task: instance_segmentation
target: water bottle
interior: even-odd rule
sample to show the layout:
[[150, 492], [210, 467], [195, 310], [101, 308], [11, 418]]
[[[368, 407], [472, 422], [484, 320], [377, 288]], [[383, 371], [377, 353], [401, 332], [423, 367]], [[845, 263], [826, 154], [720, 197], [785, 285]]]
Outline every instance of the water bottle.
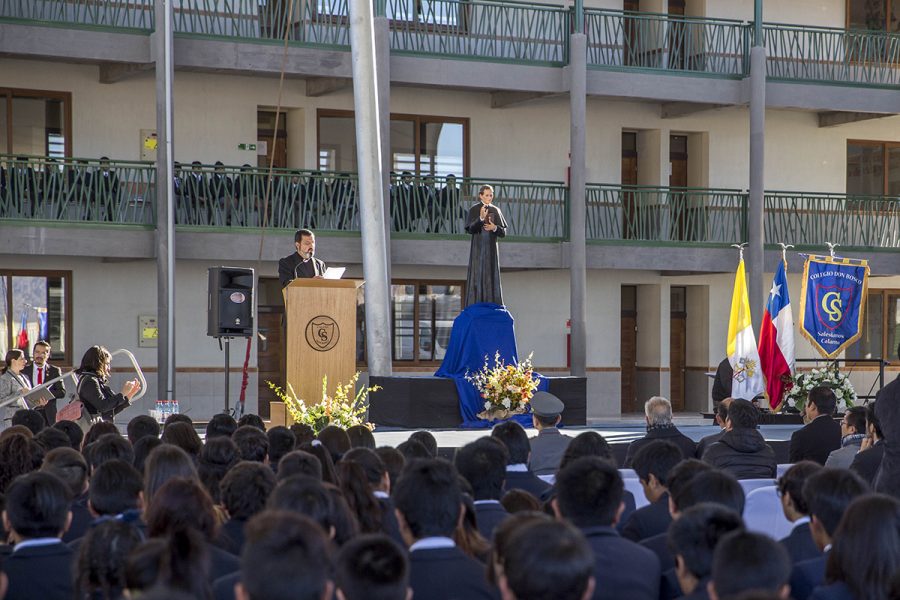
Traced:
[[175, 400], [173, 401], [174, 405], [174, 413], [176, 414], [180, 414], [179, 400]]

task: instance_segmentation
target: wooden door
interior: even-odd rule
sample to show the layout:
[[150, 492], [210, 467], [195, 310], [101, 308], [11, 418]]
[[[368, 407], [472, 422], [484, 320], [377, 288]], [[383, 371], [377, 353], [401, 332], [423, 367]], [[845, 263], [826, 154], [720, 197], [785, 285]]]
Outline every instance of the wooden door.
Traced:
[[636, 301], [637, 290], [636, 286], [621, 286], [621, 316], [620, 351], [621, 393], [620, 406], [622, 414], [637, 412], [641, 410], [637, 405], [636, 381], [637, 373], [637, 324]]
[[[622, 186], [636, 186], [638, 182], [637, 132], [626, 132], [622, 132], [621, 180]], [[640, 239], [640, 229], [637, 211], [637, 199], [634, 191], [629, 191], [626, 187], [623, 191], [622, 202], [622, 239]]]
[[670, 373], [670, 400], [672, 404], [673, 410], [682, 411], [685, 407], [686, 348], [686, 288], [682, 286], [673, 286], [670, 290], [670, 361], [669, 369]]
[[257, 321], [260, 337], [257, 348], [259, 415], [266, 420], [270, 415], [269, 402], [279, 400], [269, 388], [266, 381], [271, 381], [283, 389], [286, 387], [284, 383], [284, 330], [282, 324], [282, 319], [284, 312], [283, 306], [259, 306]]
[[[686, 188], [688, 184], [688, 168], [687, 135], [671, 135], [669, 152], [670, 164], [670, 171], [669, 184], [670, 188]], [[670, 198], [670, 221], [672, 225], [672, 239], [683, 241], [693, 238], [690, 233], [691, 227], [689, 211], [689, 197], [684, 193], [673, 189]]]

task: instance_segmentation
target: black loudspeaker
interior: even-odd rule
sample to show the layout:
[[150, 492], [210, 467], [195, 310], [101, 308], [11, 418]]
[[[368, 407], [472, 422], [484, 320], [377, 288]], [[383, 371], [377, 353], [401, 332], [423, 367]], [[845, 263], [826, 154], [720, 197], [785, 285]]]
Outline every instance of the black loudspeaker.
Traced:
[[254, 270], [250, 268], [232, 267], [213, 267], [208, 269], [208, 320], [207, 335], [213, 337], [251, 337], [253, 332]]

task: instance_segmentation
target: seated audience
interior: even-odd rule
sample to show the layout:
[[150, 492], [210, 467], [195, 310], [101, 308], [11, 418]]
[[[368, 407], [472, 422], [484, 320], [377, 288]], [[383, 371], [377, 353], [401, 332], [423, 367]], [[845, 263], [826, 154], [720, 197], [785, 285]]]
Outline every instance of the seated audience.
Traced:
[[314, 430], [308, 424], [300, 423], [294, 423], [289, 427], [295, 435], [296, 441], [295, 447], [298, 448], [304, 444], [311, 443], [316, 438]]
[[774, 592], [781, 598], [787, 600], [790, 596], [790, 559], [782, 546], [766, 535], [738, 530], [724, 535], [714, 549], [711, 572], [711, 580], [708, 585], [709, 597], [713, 600], [724, 600], [742, 593], [753, 591], [763, 591]]
[[267, 503], [267, 510], [286, 510], [296, 512], [312, 519], [318, 523], [334, 542], [337, 546], [341, 546], [359, 533], [359, 528], [356, 520], [343, 496], [334, 493], [336, 489], [333, 485], [302, 476], [293, 476], [278, 482]]
[[486, 561], [490, 554], [491, 542], [480, 533], [478, 527], [476, 507], [472, 497], [471, 487], [463, 477], [458, 478], [462, 494], [463, 514], [461, 523], [454, 531], [452, 538], [459, 549], [468, 556], [477, 560], [482, 563]]
[[121, 598], [126, 588], [125, 573], [126, 561], [131, 551], [140, 545], [144, 539], [143, 533], [131, 524], [116, 520], [107, 520], [93, 527], [87, 534], [80, 545], [79, 551], [75, 564], [75, 598], [81, 599], [114, 600]]
[[[373, 509], [368, 510], [369, 515], [378, 519], [377, 523], [373, 523], [370, 532], [385, 534], [398, 543], [402, 545], [403, 541], [396, 518], [395, 509], [390, 497], [390, 481], [385, 465], [374, 451], [364, 448], [352, 448], [343, 458], [339, 465], [354, 463], [359, 466], [359, 471], [342, 466], [343, 471], [348, 477], [356, 476], [361, 484], [366, 485], [366, 490], [378, 504], [378, 512]], [[355, 501], [360, 504], [367, 495], [356, 489], [348, 489], [345, 494], [352, 507]], [[357, 513], [361, 531], [368, 532], [364, 520], [358, 513], [358, 508]], [[347, 488], [342, 474], [342, 487]]]
[[162, 445], [160, 438], [147, 436], [138, 440], [134, 445], [134, 465], [137, 470], [143, 474], [146, 461], [150, 453], [156, 448]]
[[480, 563], [464, 554], [456, 545], [451, 536], [459, 523], [462, 498], [455, 469], [451, 463], [438, 459], [423, 459], [409, 464], [401, 476], [392, 494], [397, 511], [400, 530], [410, 550], [410, 585], [415, 596], [435, 600], [494, 598], [494, 593], [485, 580], [483, 568]]
[[165, 428], [174, 423], [184, 423], [189, 425], [193, 425], [192, 419], [187, 415], [183, 413], [172, 413], [167, 416], [163, 424], [163, 432]]
[[427, 431], [421, 430], [411, 434], [408, 439], [420, 442], [428, 451], [431, 458], [438, 458], [438, 447], [436, 439], [433, 434]]
[[703, 455], [702, 460], [733, 475], [736, 479], [755, 479], [774, 478], [776, 474], [777, 462], [774, 451], [766, 442], [758, 430], [758, 411], [751, 402], [741, 399], [734, 399], [729, 406], [725, 432], [718, 441], [710, 445]]
[[877, 400], [867, 404], [865, 408], [866, 428], [866, 438], [862, 443], [859, 451], [854, 457], [849, 468], [873, 486], [885, 452], [885, 443], [880, 421], [876, 412]]
[[369, 428], [364, 425], [355, 425], [348, 428], [346, 432], [351, 443], [351, 448], [364, 448], [374, 450], [376, 445], [374, 436]]
[[866, 436], [866, 406], [855, 406], [847, 408], [841, 422], [841, 448], [831, 451], [825, 463], [825, 467], [842, 468], [849, 468], [862, 443]]
[[72, 516], [71, 521], [62, 537], [63, 543], [68, 543], [83, 536], [87, 531], [93, 518], [88, 508], [88, 468], [83, 456], [71, 448], [61, 448], [49, 452], [44, 460], [41, 470], [55, 475], [66, 485], [70, 500], [69, 509]]
[[91, 472], [98, 466], [110, 460], [121, 460], [132, 465], [134, 461], [134, 451], [132, 446], [127, 440], [118, 434], [105, 434], [96, 441], [84, 449], [84, 454], [90, 468]]
[[269, 465], [273, 471], [277, 471], [278, 464], [282, 457], [288, 453], [294, 450], [296, 443], [296, 438], [293, 432], [285, 426], [277, 426], [270, 429], [266, 432], [269, 445], [268, 444]]
[[[202, 535], [195, 530], [182, 528], [165, 537], [148, 539], [133, 550], [127, 558], [125, 568], [125, 579], [129, 597], [145, 600], [153, 590], [162, 588], [180, 593], [193, 600], [202, 599], [206, 600], [210, 597], [209, 572], [209, 560], [205, 549]], [[159, 600], [174, 600], [175, 596], [165, 596]], [[234, 598], [232, 582], [230, 598]]]
[[71, 517], [69, 506], [69, 494], [65, 484], [57, 477], [47, 472], [37, 472], [23, 475], [10, 484], [6, 491], [2, 517], [3, 525], [15, 545], [13, 552], [3, 561], [3, 570], [8, 580], [6, 600], [70, 600], [73, 596], [72, 566], [74, 559], [73, 551], [60, 539], [68, 527]]
[[554, 474], [558, 469], [563, 455], [572, 438], [560, 433], [558, 427], [561, 421], [564, 404], [555, 396], [547, 392], [539, 391], [534, 394], [531, 402], [532, 410], [532, 424], [538, 432], [537, 436], [530, 438], [531, 450], [528, 467], [538, 476]]
[[395, 448], [387, 446], [375, 448], [375, 452], [384, 463], [388, 473], [390, 481], [390, 490], [394, 488], [401, 472], [405, 464], [405, 460], [404, 455]]
[[505, 492], [501, 499], [501, 504], [506, 511], [511, 515], [515, 513], [538, 511], [542, 511], [542, 505], [539, 499], [527, 491], [520, 489], [513, 489]]
[[337, 556], [335, 573], [336, 597], [341, 600], [408, 600], [411, 595], [409, 584], [409, 565], [405, 551], [395, 542], [383, 535], [363, 535], [345, 545]]
[[495, 426], [490, 436], [502, 442], [508, 451], [508, 455], [504, 485], [504, 490], [508, 492], [515, 489], [523, 490], [538, 498], [552, 486], [538, 477], [528, 468], [530, 446], [527, 434], [522, 426], [511, 420]]
[[47, 425], [41, 412], [31, 409], [18, 409], [13, 415], [11, 421], [11, 425], [21, 425], [26, 427], [35, 435], [41, 432]]
[[237, 422], [238, 428], [245, 426], [251, 426], [265, 432], [265, 424], [263, 420], [259, 415], [253, 414], [244, 414]]
[[244, 461], [232, 467], [220, 482], [221, 502], [229, 518], [221, 527], [215, 540], [216, 545], [235, 556], [240, 555], [244, 544], [244, 529], [249, 519], [263, 510], [276, 483], [275, 477], [270, 468], [259, 463]]
[[713, 503], [734, 511], [739, 515], [743, 514], [745, 502], [745, 494], [739, 482], [727, 472], [711, 469], [696, 474], [690, 481], [679, 489], [676, 496], [670, 495], [670, 504], [675, 510], [675, 514], [699, 503]]
[[320, 463], [323, 482], [335, 485], [339, 483], [334, 464], [332, 460], [331, 455], [327, 448], [319, 440], [314, 440], [310, 443], [300, 447], [299, 449], [309, 453], [316, 457]]
[[345, 431], [341, 428], [333, 425], [328, 425], [318, 434], [317, 438], [328, 450], [331, 455], [332, 461], [336, 464], [345, 453], [351, 449], [350, 439]]
[[185, 451], [195, 462], [199, 459], [203, 444], [195, 430], [192, 424], [181, 422], [173, 422], [164, 427], [161, 436], [161, 441], [166, 444], [170, 444], [178, 447]]
[[235, 589], [238, 600], [326, 600], [331, 599], [334, 589], [331, 552], [326, 535], [319, 526], [308, 518], [288, 512], [272, 512], [266, 511], [256, 516], [247, 524], [246, 541], [240, 560], [240, 581]]
[[181, 448], [168, 444], [163, 444], [151, 451], [146, 462], [144, 476], [144, 491], [145, 503], [150, 504], [158, 489], [172, 478], [188, 478], [200, 481], [193, 461]]
[[104, 435], [110, 434], [121, 435], [114, 423], [107, 421], [100, 421], [95, 423], [94, 423], [84, 435], [81, 445], [78, 449], [83, 450], [96, 441]]
[[215, 504], [221, 504], [221, 494], [220, 483], [231, 468], [239, 462], [237, 447], [230, 438], [220, 435], [206, 442], [201, 452], [197, 465], [199, 479], [213, 500]]
[[538, 522], [551, 523], [556, 520], [550, 513], [533, 511], [514, 514], [498, 526], [495, 532], [487, 562], [487, 579], [490, 584], [496, 586], [503, 567], [504, 558], [509, 548], [509, 541], [514, 534], [527, 525]]
[[32, 439], [43, 449], [45, 453], [57, 448], [72, 448], [69, 436], [61, 430], [51, 427], [46, 427]]
[[832, 418], [836, 405], [836, 398], [832, 388], [821, 386], [810, 390], [806, 404], [804, 417], [807, 424], [792, 434], [790, 442], [789, 463], [797, 463], [803, 460], [811, 460], [824, 465], [830, 453], [841, 447], [841, 426]]
[[307, 452], [300, 450], [295, 450], [282, 457], [278, 464], [277, 477], [279, 481], [295, 475], [303, 475], [322, 481], [322, 466], [317, 457]]
[[206, 427], [205, 433], [206, 441], [219, 437], [226, 437], [230, 438], [238, 426], [237, 423], [231, 415], [224, 413], [217, 413], [211, 418]]
[[647, 432], [645, 436], [630, 443], [626, 455], [624, 466], [632, 469], [632, 463], [637, 452], [646, 445], [657, 440], [670, 442], [680, 449], [683, 458], [690, 458], [694, 456], [696, 449], [696, 443], [679, 431], [672, 421], [672, 406], [668, 399], [658, 396], [653, 396], [644, 405]]
[[268, 437], [264, 431], [252, 425], [244, 425], [239, 427], [232, 435], [232, 439], [237, 446], [239, 455], [242, 460], [259, 462], [267, 464], [269, 447]]
[[734, 398], [727, 397], [716, 405], [714, 421], [722, 430], [701, 438], [697, 445], [694, 456], [698, 459], [702, 459], [703, 454], [710, 445], [718, 441], [726, 431], [726, 423], [728, 412], [728, 407]]
[[[0, 494], [2, 494], [13, 480], [20, 475], [28, 473], [39, 467], [43, 459], [43, 454], [39, 445], [30, 437], [18, 432], [7, 433], [18, 428], [10, 428], [4, 431], [6, 435], [0, 438]], [[23, 427], [29, 435], [30, 431]]]
[[718, 543], [725, 534], [742, 529], [743, 523], [738, 514], [719, 505], [708, 503], [700, 503], [681, 512], [679, 518], [672, 523], [666, 535], [670, 552], [675, 558], [675, 575], [684, 600], [708, 600], [708, 585], [711, 577], [713, 554]]
[[814, 588], [824, 583], [826, 566], [834, 535], [844, 513], [853, 500], [869, 491], [869, 487], [861, 478], [851, 471], [840, 469], [824, 468], [808, 478], [802, 489], [802, 495], [808, 505], [810, 517], [810, 531], [817, 548], [822, 552], [821, 556], [796, 563], [791, 574], [791, 594], [794, 600], [805, 600], [809, 598]]
[[532, 522], [512, 533], [504, 555], [498, 584], [503, 600], [539, 600], [547, 598], [558, 600], [588, 600], [593, 597], [597, 582], [594, 576], [594, 558], [590, 547], [579, 530], [565, 522]]
[[148, 535], [152, 537], [163, 537], [171, 536], [182, 529], [193, 529], [203, 537], [202, 546], [208, 558], [208, 583], [238, 570], [239, 566], [237, 557], [213, 545], [212, 541], [216, 539], [218, 528], [217, 516], [210, 497], [196, 479], [190, 479], [175, 477], [164, 484], [150, 500], [145, 514]]
[[497, 525], [509, 516], [500, 502], [506, 473], [506, 466], [509, 455], [504, 444], [495, 438], [485, 437], [474, 441], [458, 449], [455, 459], [455, 465], [459, 473], [468, 481], [472, 488], [478, 531], [489, 541]]
[[410, 461], [416, 459], [425, 459], [434, 458], [426, 446], [422, 443], [416, 440], [408, 439], [407, 440], [397, 445], [396, 449], [401, 453], [405, 461]]
[[816, 600], [886, 600], [890, 599], [892, 578], [900, 572], [900, 503], [893, 497], [882, 495], [868, 495], [856, 499], [848, 507], [837, 528], [826, 568], [825, 586], [816, 588], [810, 598]]
[[[558, 495], [551, 502], [557, 518], [567, 520], [580, 529], [586, 537], [594, 555], [594, 575], [596, 586], [593, 596], [594, 600], [621, 598], [626, 589], [630, 600], [654, 600], [658, 599], [661, 573], [659, 561], [653, 552], [619, 535], [614, 526], [623, 509], [622, 492], [624, 485], [618, 470], [607, 462], [595, 457], [584, 457], [575, 460], [559, 472], [556, 483]], [[654, 451], [654, 446], [664, 446], [680, 458], [680, 449], [666, 442], [654, 442], [639, 452], [639, 456]]]
[[672, 468], [682, 460], [682, 452], [678, 447], [667, 441], [654, 440], [640, 449], [634, 457], [633, 467], [637, 474], [645, 495], [650, 504], [634, 511], [622, 527], [621, 532], [623, 537], [636, 542], [666, 532], [671, 521], [668, 504], [667, 479]]
[[158, 422], [148, 415], [138, 415], [130, 420], [126, 427], [126, 431], [128, 440], [132, 445], [136, 444], [138, 440], [144, 437], [159, 437], [160, 433], [160, 427]]
[[69, 437], [71, 447], [77, 450], [80, 450], [84, 436], [84, 433], [79, 425], [72, 421], [63, 420], [54, 424], [53, 427], [62, 431]]
[[820, 471], [823, 467], [812, 461], [801, 461], [788, 469], [779, 479], [777, 484], [784, 515], [793, 525], [791, 533], [780, 541], [788, 552], [793, 563], [815, 558], [821, 554], [821, 550], [816, 546], [811, 534], [810, 527], [809, 506], [803, 495], [803, 488], [808, 478]]
[[[91, 478], [89, 486], [88, 507], [95, 519], [94, 523], [111, 518], [132, 524], [143, 534], [146, 529], [141, 517], [141, 512], [144, 507], [141, 475], [132, 465], [119, 460], [110, 460], [96, 468]], [[78, 539], [69, 545], [78, 544]]]
[[[885, 446], [883, 450], [883, 460], [873, 484], [875, 491], [887, 494], [900, 498], [900, 413], [898, 399], [900, 395], [900, 381], [896, 379], [886, 385], [876, 394], [875, 413], [883, 433], [882, 437], [885, 441]], [[898, 342], [896, 357], [900, 358], [900, 342]]]

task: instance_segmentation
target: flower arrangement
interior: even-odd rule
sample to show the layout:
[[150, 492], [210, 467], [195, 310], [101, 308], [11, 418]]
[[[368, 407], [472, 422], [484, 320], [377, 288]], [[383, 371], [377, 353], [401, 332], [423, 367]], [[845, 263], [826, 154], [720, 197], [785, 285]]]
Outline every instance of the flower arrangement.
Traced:
[[524, 361], [507, 365], [500, 357], [499, 350], [494, 355], [494, 365], [490, 368], [487, 354], [482, 369], [472, 374], [467, 371], [465, 379], [474, 385], [484, 402], [484, 411], [478, 414], [479, 418], [487, 420], [504, 419], [517, 414], [525, 414], [528, 410], [528, 405], [538, 386], [538, 380], [533, 376], [532, 353]]
[[374, 428], [373, 424], [365, 421], [365, 416], [368, 410], [368, 394], [383, 388], [379, 386], [361, 387], [354, 397], [353, 390], [360, 375], [357, 371], [348, 383], [343, 385], [339, 382], [333, 395], [328, 394], [327, 376], [323, 377], [322, 386], [322, 400], [318, 403], [309, 404], [302, 399], [298, 398], [291, 385], [287, 383], [287, 392], [272, 382], [267, 380], [267, 384], [284, 404], [294, 422], [308, 424], [316, 434], [329, 425], [334, 425], [345, 429], [355, 425], [364, 425], [370, 429]]
[[809, 391], [818, 386], [830, 387], [834, 391], [837, 401], [836, 411], [843, 412], [849, 407], [854, 406], [857, 400], [857, 395], [850, 381], [849, 376], [839, 371], [835, 362], [829, 366], [803, 373], [799, 373], [793, 377], [793, 384], [785, 397], [783, 406], [803, 412], [808, 398]]

